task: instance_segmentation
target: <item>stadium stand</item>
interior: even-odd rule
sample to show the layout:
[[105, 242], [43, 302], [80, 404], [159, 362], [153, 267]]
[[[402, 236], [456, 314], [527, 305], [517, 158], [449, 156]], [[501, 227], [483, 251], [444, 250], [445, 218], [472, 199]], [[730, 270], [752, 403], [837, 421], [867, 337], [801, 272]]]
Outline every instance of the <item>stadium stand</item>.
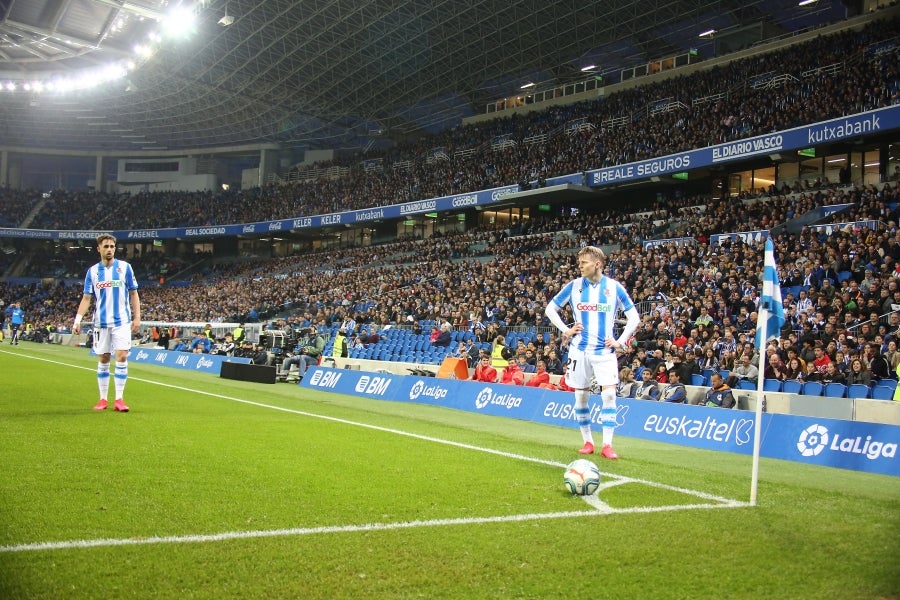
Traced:
[[[379, 341], [352, 346], [350, 358], [438, 364], [469, 336], [484, 349], [495, 334], [504, 333], [512, 344], [519, 336], [535, 358], [566, 351], [542, 315], [547, 297], [576, 272], [571, 256], [585, 243], [612, 248], [609, 271], [631, 290], [645, 320], [670, 343], [680, 328], [688, 341], [670, 350], [684, 359], [696, 349], [712, 348], [728, 327], [735, 331], [741, 349], [718, 356], [722, 373], [730, 370], [752, 340], [760, 289], [762, 244], [737, 241], [713, 246], [709, 240], [717, 232], [771, 229], [784, 288], [795, 300], [801, 289], [811, 297], [812, 311], [787, 303], [788, 320], [777, 353], [815, 341], [851, 359], [864, 356], [865, 342], [877, 342], [884, 350], [900, 333], [888, 316], [900, 302], [898, 279], [900, 255], [900, 193], [897, 182], [837, 184], [819, 179], [733, 198], [691, 197], [665, 200], [642, 212], [616, 209], [537, 217], [506, 227], [486, 225], [425, 239], [411, 239], [364, 247], [337, 247], [283, 257], [217, 261], [205, 254], [128, 256], [146, 283], [141, 290], [145, 320], [214, 322], [267, 320], [269, 329], [300, 329], [312, 323], [326, 327], [332, 337], [343, 322], [354, 319], [359, 338], [377, 333]], [[241, 192], [147, 192], [132, 197], [60, 191], [44, 196], [35, 192], [3, 190], [0, 221], [24, 228], [89, 229], [99, 226], [99, 215], [113, 215], [101, 225], [109, 230], [242, 223], [360, 208], [445, 195], [640, 160], [897, 103], [899, 76], [893, 54], [862, 59], [866, 45], [894, 37], [897, 22], [889, 21], [819, 39], [790, 49], [732, 63], [727, 72], [716, 69], [636, 88], [595, 101], [553, 108], [528, 116], [463, 127], [386, 152], [384, 170], [363, 170], [356, 155], [317, 165], [319, 169], [342, 167], [336, 178], [301, 179]], [[80, 278], [94, 251], [51, 244], [5, 266], [21, 277], [58, 280], [53, 284], [0, 282], [0, 299], [20, 302], [37, 330], [67, 328], [80, 295]], [[850, 208], [814, 222], [877, 221], [875, 228], [843, 228], [825, 235], [804, 227], [793, 233], [789, 226], [837, 204]], [[633, 111], [660, 97], [678, 98], [687, 109], [648, 118]], [[775, 67], [798, 81], [762, 91], [745, 83]], [[426, 342], [429, 327], [450, 321], [456, 336], [449, 348], [436, 348]], [[424, 148], [440, 145], [450, 148], [451, 161], [425, 169], [417, 159]], [[579, 135], [549, 135], [575, 118], [594, 124]], [[642, 240], [693, 237], [694, 246], [663, 244], [645, 249]], [[883, 328], [861, 336], [863, 322], [873, 311]], [[489, 140], [507, 134], [515, 145], [495, 151]], [[814, 66], [832, 62], [847, 66], [805, 76]], [[817, 284], [832, 271], [833, 296]], [[708, 309], [712, 325], [696, 324], [702, 306]], [[808, 270], [816, 273], [817, 286], [796, 278]], [[627, 116], [627, 124], [611, 130], [601, 124]], [[694, 103], [698, 95], [723, 97], [711, 103]], [[637, 360], [638, 347], [623, 357], [624, 365]], [[523, 140], [536, 136], [548, 141], [530, 146]], [[161, 274], [169, 275], [167, 285], [153, 285]], [[483, 323], [488, 334], [479, 336], [475, 323]], [[867, 290], [854, 291], [868, 274]], [[745, 311], [747, 328], [739, 328]]]

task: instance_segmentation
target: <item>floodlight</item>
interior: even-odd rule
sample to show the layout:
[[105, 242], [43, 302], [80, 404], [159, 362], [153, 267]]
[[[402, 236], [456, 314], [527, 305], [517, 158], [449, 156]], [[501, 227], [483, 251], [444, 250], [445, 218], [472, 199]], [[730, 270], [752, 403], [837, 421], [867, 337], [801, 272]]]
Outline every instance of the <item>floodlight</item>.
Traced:
[[225, 14], [218, 22], [219, 25], [225, 27], [232, 25], [235, 19], [233, 15]]
[[164, 17], [162, 24], [165, 33], [172, 37], [178, 37], [185, 36], [193, 30], [195, 23], [195, 14], [191, 8], [184, 6], [179, 6], [174, 8], [171, 12]]

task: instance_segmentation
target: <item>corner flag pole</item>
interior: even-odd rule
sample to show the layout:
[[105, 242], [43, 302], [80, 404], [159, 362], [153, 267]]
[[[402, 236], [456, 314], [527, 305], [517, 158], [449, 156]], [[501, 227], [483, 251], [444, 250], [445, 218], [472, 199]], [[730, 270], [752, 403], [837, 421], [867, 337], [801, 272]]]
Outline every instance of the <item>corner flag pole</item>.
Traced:
[[752, 467], [750, 504], [755, 507], [757, 499], [759, 456], [761, 443], [761, 430], [764, 381], [765, 377], [765, 364], [766, 346], [769, 336], [773, 333], [777, 336], [785, 322], [782, 299], [774, 254], [774, 245], [771, 238], [765, 240], [764, 267], [762, 282], [762, 295], [759, 309], [758, 328], [756, 339], [756, 345], [759, 350], [759, 372], [757, 384], [757, 399], [754, 432], [753, 467]]
[[768, 312], [764, 304], [759, 309], [758, 320], [762, 342], [759, 349], [758, 374], [756, 394], [756, 407], [755, 414], [751, 480], [750, 499], [750, 506], [757, 506], [759, 463], [759, 457], [761, 445], [761, 428], [762, 414], [765, 365], [766, 361], [765, 342], [767, 335], [766, 329]]

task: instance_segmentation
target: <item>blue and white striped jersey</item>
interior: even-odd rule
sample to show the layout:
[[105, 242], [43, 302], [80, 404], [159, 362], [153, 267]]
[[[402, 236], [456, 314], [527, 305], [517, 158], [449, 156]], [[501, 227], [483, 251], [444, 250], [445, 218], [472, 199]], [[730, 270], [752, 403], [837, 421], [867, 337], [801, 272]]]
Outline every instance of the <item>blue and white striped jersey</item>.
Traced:
[[572, 339], [571, 346], [589, 354], [606, 354], [610, 352], [605, 346], [605, 339], [614, 336], [615, 318], [618, 310], [627, 311], [635, 307], [633, 302], [624, 288], [619, 282], [603, 275], [597, 284], [592, 284], [585, 276], [571, 281], [550, 301], [562, 309], [568, 302], [571, 306], [575, 320], [584, 327], [583, 331]]
[[114, 259], [111, 267], [106, 267], [102, 261], [89, 268], [85, 278], [83, 294], [88, 295], [93, 295], [95, 299], [94, 316], [94, 326], [102, 328], [125, 325], [131, 322], [130, 291], [138, 289], [138, 284], [130, 264], [122, 260]]

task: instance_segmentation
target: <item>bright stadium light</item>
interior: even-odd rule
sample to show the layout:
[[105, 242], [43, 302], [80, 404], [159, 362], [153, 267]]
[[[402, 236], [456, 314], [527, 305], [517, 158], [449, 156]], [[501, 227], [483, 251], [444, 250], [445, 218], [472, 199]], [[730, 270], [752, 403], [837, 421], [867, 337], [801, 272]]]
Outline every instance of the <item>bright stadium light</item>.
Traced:
[[193, 29], [196, 21], [194, 12], [192, 8], [182, 5], [174, 8], [164, 17], [161, 24], [164, 32], [171, 37], [183, 37], [189, 34]]
[[521, 88], [519, 89], [526, 89], [535, 86], [535, 83], [531, 82], [528, 82], [519, 87]]
[[596, 65], [593, 64], [582, 67], [580, 70], [583, 72], [584, 72], [590, 71], [596, 69]]
[[711, 37], [716, 33], [716, 29], [709, 29], [699, 34], [698, 37], [705, 38]]
[[802, 7], [807, 6], [813, 4], [814, 4], [819, 0], [803, 0], [799, 2], [798, 6]]

